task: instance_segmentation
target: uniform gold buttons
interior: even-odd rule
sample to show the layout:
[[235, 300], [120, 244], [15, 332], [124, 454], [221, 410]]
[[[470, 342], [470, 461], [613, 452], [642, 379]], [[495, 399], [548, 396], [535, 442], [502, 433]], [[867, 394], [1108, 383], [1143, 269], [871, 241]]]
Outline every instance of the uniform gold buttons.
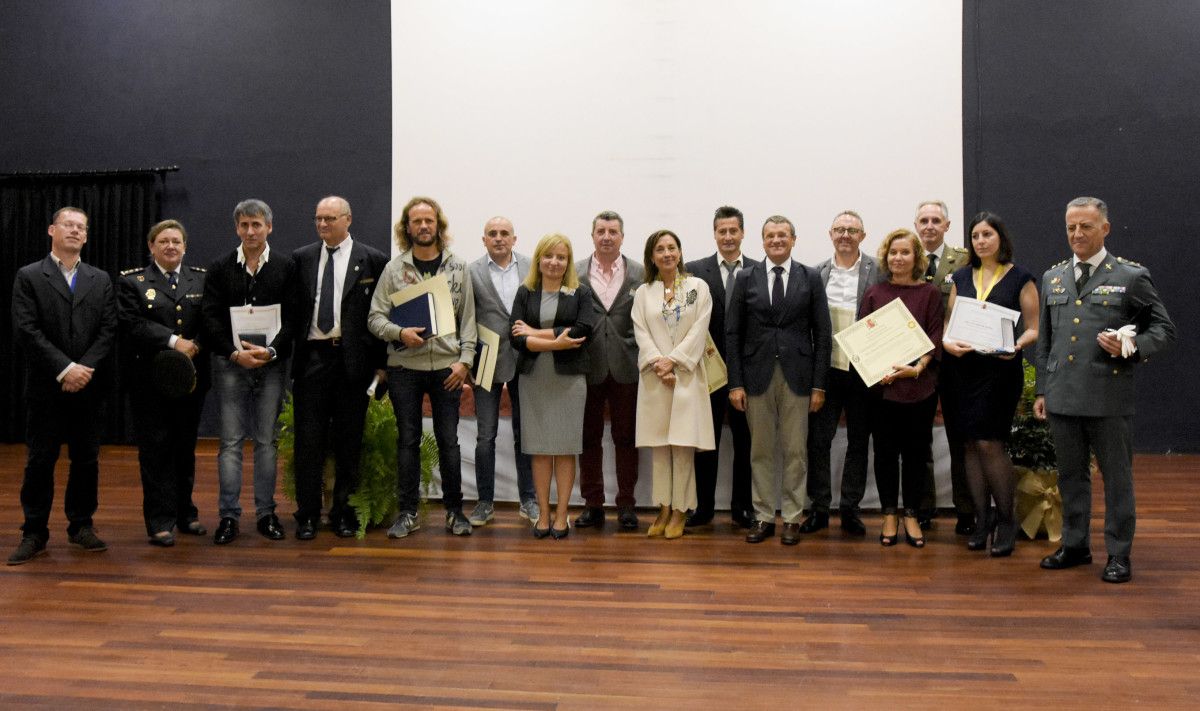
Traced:
[[1068, 360], [1069, 362], [1073, 362], [1074, 360], [1074, 356], [1073, 354], [1069, 354], [1068, 356]]
[[1078, 324], [1080, 323], [1080, 319], [1077, 317], [1076, 316], [1073, 320], [1073, 323]]
[[1073, 335], [1070, 340], [1075, 343], [1078, 339], [1078, 337]]
[[1081, 306], [1082, 305], [1082, 301], [1077, 299], [1075, 302], [1076, 307], [1077, 306]]

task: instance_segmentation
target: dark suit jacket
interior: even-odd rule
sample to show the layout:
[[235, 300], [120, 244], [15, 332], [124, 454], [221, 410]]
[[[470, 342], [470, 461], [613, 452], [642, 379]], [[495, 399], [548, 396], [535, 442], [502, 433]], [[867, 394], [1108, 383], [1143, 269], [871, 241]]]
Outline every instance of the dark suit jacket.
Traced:
[[[170, 349], [170, 337], [175, 335], [191, 340], [198, 340], [202, 326], [201, 307], [206, 273], [203, 268], [183, 265], [179, 271], [177, 287], [172, 291], [166, 278], [152, 261], [143, 268], [123, 271], [118, 282], [118, 302], [120, 310], [120, 322], [125, 342], [123, 358], [132, 383], [136, 386], [146, 384], [146, 376], [156, 355], [161, 351]], [[207, 392], [211, 379], [208, 349], [202, 348], [193, 362], [196, 369], [196, 392]]]
[[[722, 357], [726, 357], [727, 349], [725, 331], [725, 315], [726, 292], [724, 282], [724, 274], [720, 267], [720, 253], [685, 264], [685, 268], [687, 272], [701, 279], [708, 285], [712, 299], [712, 312], [709, 324], [709, 332]], [[741, 272], [747, 270], [761, 263], [742, 255], [743, 265]]]
[[760, 395], [766, 391], [773, 376], [775, 362], [779, 363], [788, 386], [797, 396], [809, 396], [811, 389], [824, 389], [827, 370], [830, 366], [832, 340], [830, 319], [824, 288], [816, 270], [791, 260], [783, 306], [776, 312], [770, 305], [769, 270], [773, 265], [766, 261], [738, 273], [729, 310], [726, 316], [727, 362], [730, 389], [743, 387], [748, 395]]
[[230, 321], [229, 308], [235, 306], [280, 304], [282, 309], [281, 329], [275, 340], [268, 345], [274, 348], [279, 359], [283, 359], [291, 355], [294, 321], [291, 312], [295, 297], [293, 293], [294, 261], [280, 250], [272, 249], [268, 260], [253, 278], [248, 275], [243, 265], [238, 264], [236, 249], [214, 261], [208, 268], [202, 305], [204, 345], [218, 357], [228, 358], [235, 350]]
[[[367, 328], [367, 318], [377, 281], [389, 258], [375, 248], [355, 240], [353, 243], [340, 301], [342, 363], [349, 382], [358, 383], [364, 388], [368, 387], [376, 369], [386, 369], [386, 344], [376, 338]], [[317, 274], [324, 243], [317, 241], [299, 248], [292, 253], [296, 272], [292, 313], [294, 322], [295, 352], [292, 376], [296, 378], [302, 377], [309, 346], [308, 335], [317, 298]]]
[[[861, 301], [867, 288], [873, 285], [888, 280], [883, 275], [875, 258], [860, 252], [856, 304]], [[817, 267], [823, 285], [827, 286], [832, 266], [832, 258], [820, 263]]]
[[576, 262], [576, 268], [581, 284], [588, 287], [592, 295], [592, 301], [596, 314], [596, 321], [590, 340], [584, 347], [589, 353], [590, 367], [587, 380], [589, 384], [601, 384], [610, 374], [618, 383], [633, 384], [639, 381], [639, 371], [637, 367], [638, 348], [634, 337], [631, 313], [634, 293], [643, 281], [644, 267], [622, 255], [625, 271], [625, 278], [620, 291], [607, 311], [599, 298], [591, 288], [589, 274], [592, 257]]
[[[553, 329], [556, 336], [568, 329], [571, 338], [590, 338], [598, 317], [594, 295], [588, 287], [581, 284], [573, 294], [560, 293], [556, 310]], [[519, 320], [536, 328], [540, 322], [541, 290], [531, 291], [523, 285], [518, 288], [513, 306], [509, 332], [511, 344], [518, 353], [517, 372], [525, 375], [532, 371], [535, 361], [542, 353], [528, 350], [526, 344], [527, 338], [522, 336], [511, 336], [511, 324]], [[556, 373], [567, 375], [585, 375], [590, 372], [590, 356], [586, 342], [583, 347], [553, 352]]]
[[81, 262], [78, 267], [74, 292], [70, 289], [54, 261], [48, 256], [42, 260], [22, 267], [17, 273], [13, 287], [13, 322], [15, 343], [24, 351], [26, 366], [26, 397], [43, 397], [61, 392], [61, 385], [55, 378], [72, 362], [95, 368], [95, 375], [83, 392], [99, 394], [110, 370], [108, 361], [117, 331], [118, 321], [112, 281], [106, 272]]

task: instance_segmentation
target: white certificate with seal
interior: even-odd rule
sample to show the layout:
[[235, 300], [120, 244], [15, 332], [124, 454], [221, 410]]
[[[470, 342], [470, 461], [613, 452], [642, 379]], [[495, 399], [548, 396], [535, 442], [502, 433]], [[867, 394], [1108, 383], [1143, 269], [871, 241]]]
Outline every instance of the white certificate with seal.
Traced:
[[265, 347], [274, 342], [281, 329], [281, 306], [277, 304], [255, 306], [251, 305], [229, 308], [233, 345], [238, 350], [244, 350], [242, 340], [255, 345]]
[[968, 344], [979, 352], [1014, 353], [1013, 329], [1020, 317], [1020, 312], [973, 298], [957, 296], [945, 333], [945, 339], [958, 341]]
[[894, 365], [908, 364], [934, 349], [934, 345], [901, 300], [897, 298], [833, 336], [835, 340], [868, 387], [872, 386], [893, 370]]

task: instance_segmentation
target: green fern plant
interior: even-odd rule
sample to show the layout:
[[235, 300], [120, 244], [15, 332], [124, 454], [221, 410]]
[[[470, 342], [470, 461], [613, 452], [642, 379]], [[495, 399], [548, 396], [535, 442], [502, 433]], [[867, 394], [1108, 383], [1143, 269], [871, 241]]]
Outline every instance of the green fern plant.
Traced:
[[1056, 468], [1056, 459], [1052, 440], [1047, 423], [1034, 417], [1033, 407], [1036, 396], [1036, 368], [1025, 361], [1023, 391], [1014, 418], [1011, 436], [1006, 448], [1014, 464], [1036, 470], [1050, 470]]
[[[357, 539], [364, 538], [369, 527], [392, 521], [396, 517], [398, 503], [396, 486], [397, 466], [397, 428], [393, 410], [386, 396], [381, 400], [370, 399], [366, 413], [360, 462], [360, 483], [348, 501], [355, 509], [358, 521]], [[279, 430], [278, 455], [283, 461], [283, 492], [289, 500], [295, 501], [295, 420], [293, 399], [289, 392], [278, 419]], [[421, 516], [426, 512], [428, 496], [432, 488], [433, 471], [438, 461], [438, 449], [434, 435], [423, 431], [420, 446], [421, 480]], [[325, 492], [331, 492], [334, 469], [332, 456], [326, 459], [324, 468]]]

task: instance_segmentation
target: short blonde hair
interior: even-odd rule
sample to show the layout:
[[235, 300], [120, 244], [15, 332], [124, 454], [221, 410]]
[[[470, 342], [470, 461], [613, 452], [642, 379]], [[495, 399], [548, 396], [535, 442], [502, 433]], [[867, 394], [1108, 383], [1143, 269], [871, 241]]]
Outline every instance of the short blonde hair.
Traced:
[[893, 231], [884, 238], [879, 247], [877, 256], [881, 270], [890, 280], [892, 275], [887, 262], [887, 256], [893, 242], [899, 239], [906, 239], [912, 248], [914, 255], [914, 262], [912, 278], [917, 281], [922, 281], [929, 262], [919, 237], [913, 231], [901, 228]]
[[540, 260], [549, 250], [561, 245], [565, 245], [567, 249], [567, 263], [562, 282], [562, 286], [571, 289], [577, 289], [580, 283], [574, 264], [573, 249], [569, 238], [560, 233], [551, 233], [542, 237], [539, 241], [532, 256], [530, 269], [524, 283], [527, 289], [534, 291], [541, 289], [542, 276], [540, 269]]

